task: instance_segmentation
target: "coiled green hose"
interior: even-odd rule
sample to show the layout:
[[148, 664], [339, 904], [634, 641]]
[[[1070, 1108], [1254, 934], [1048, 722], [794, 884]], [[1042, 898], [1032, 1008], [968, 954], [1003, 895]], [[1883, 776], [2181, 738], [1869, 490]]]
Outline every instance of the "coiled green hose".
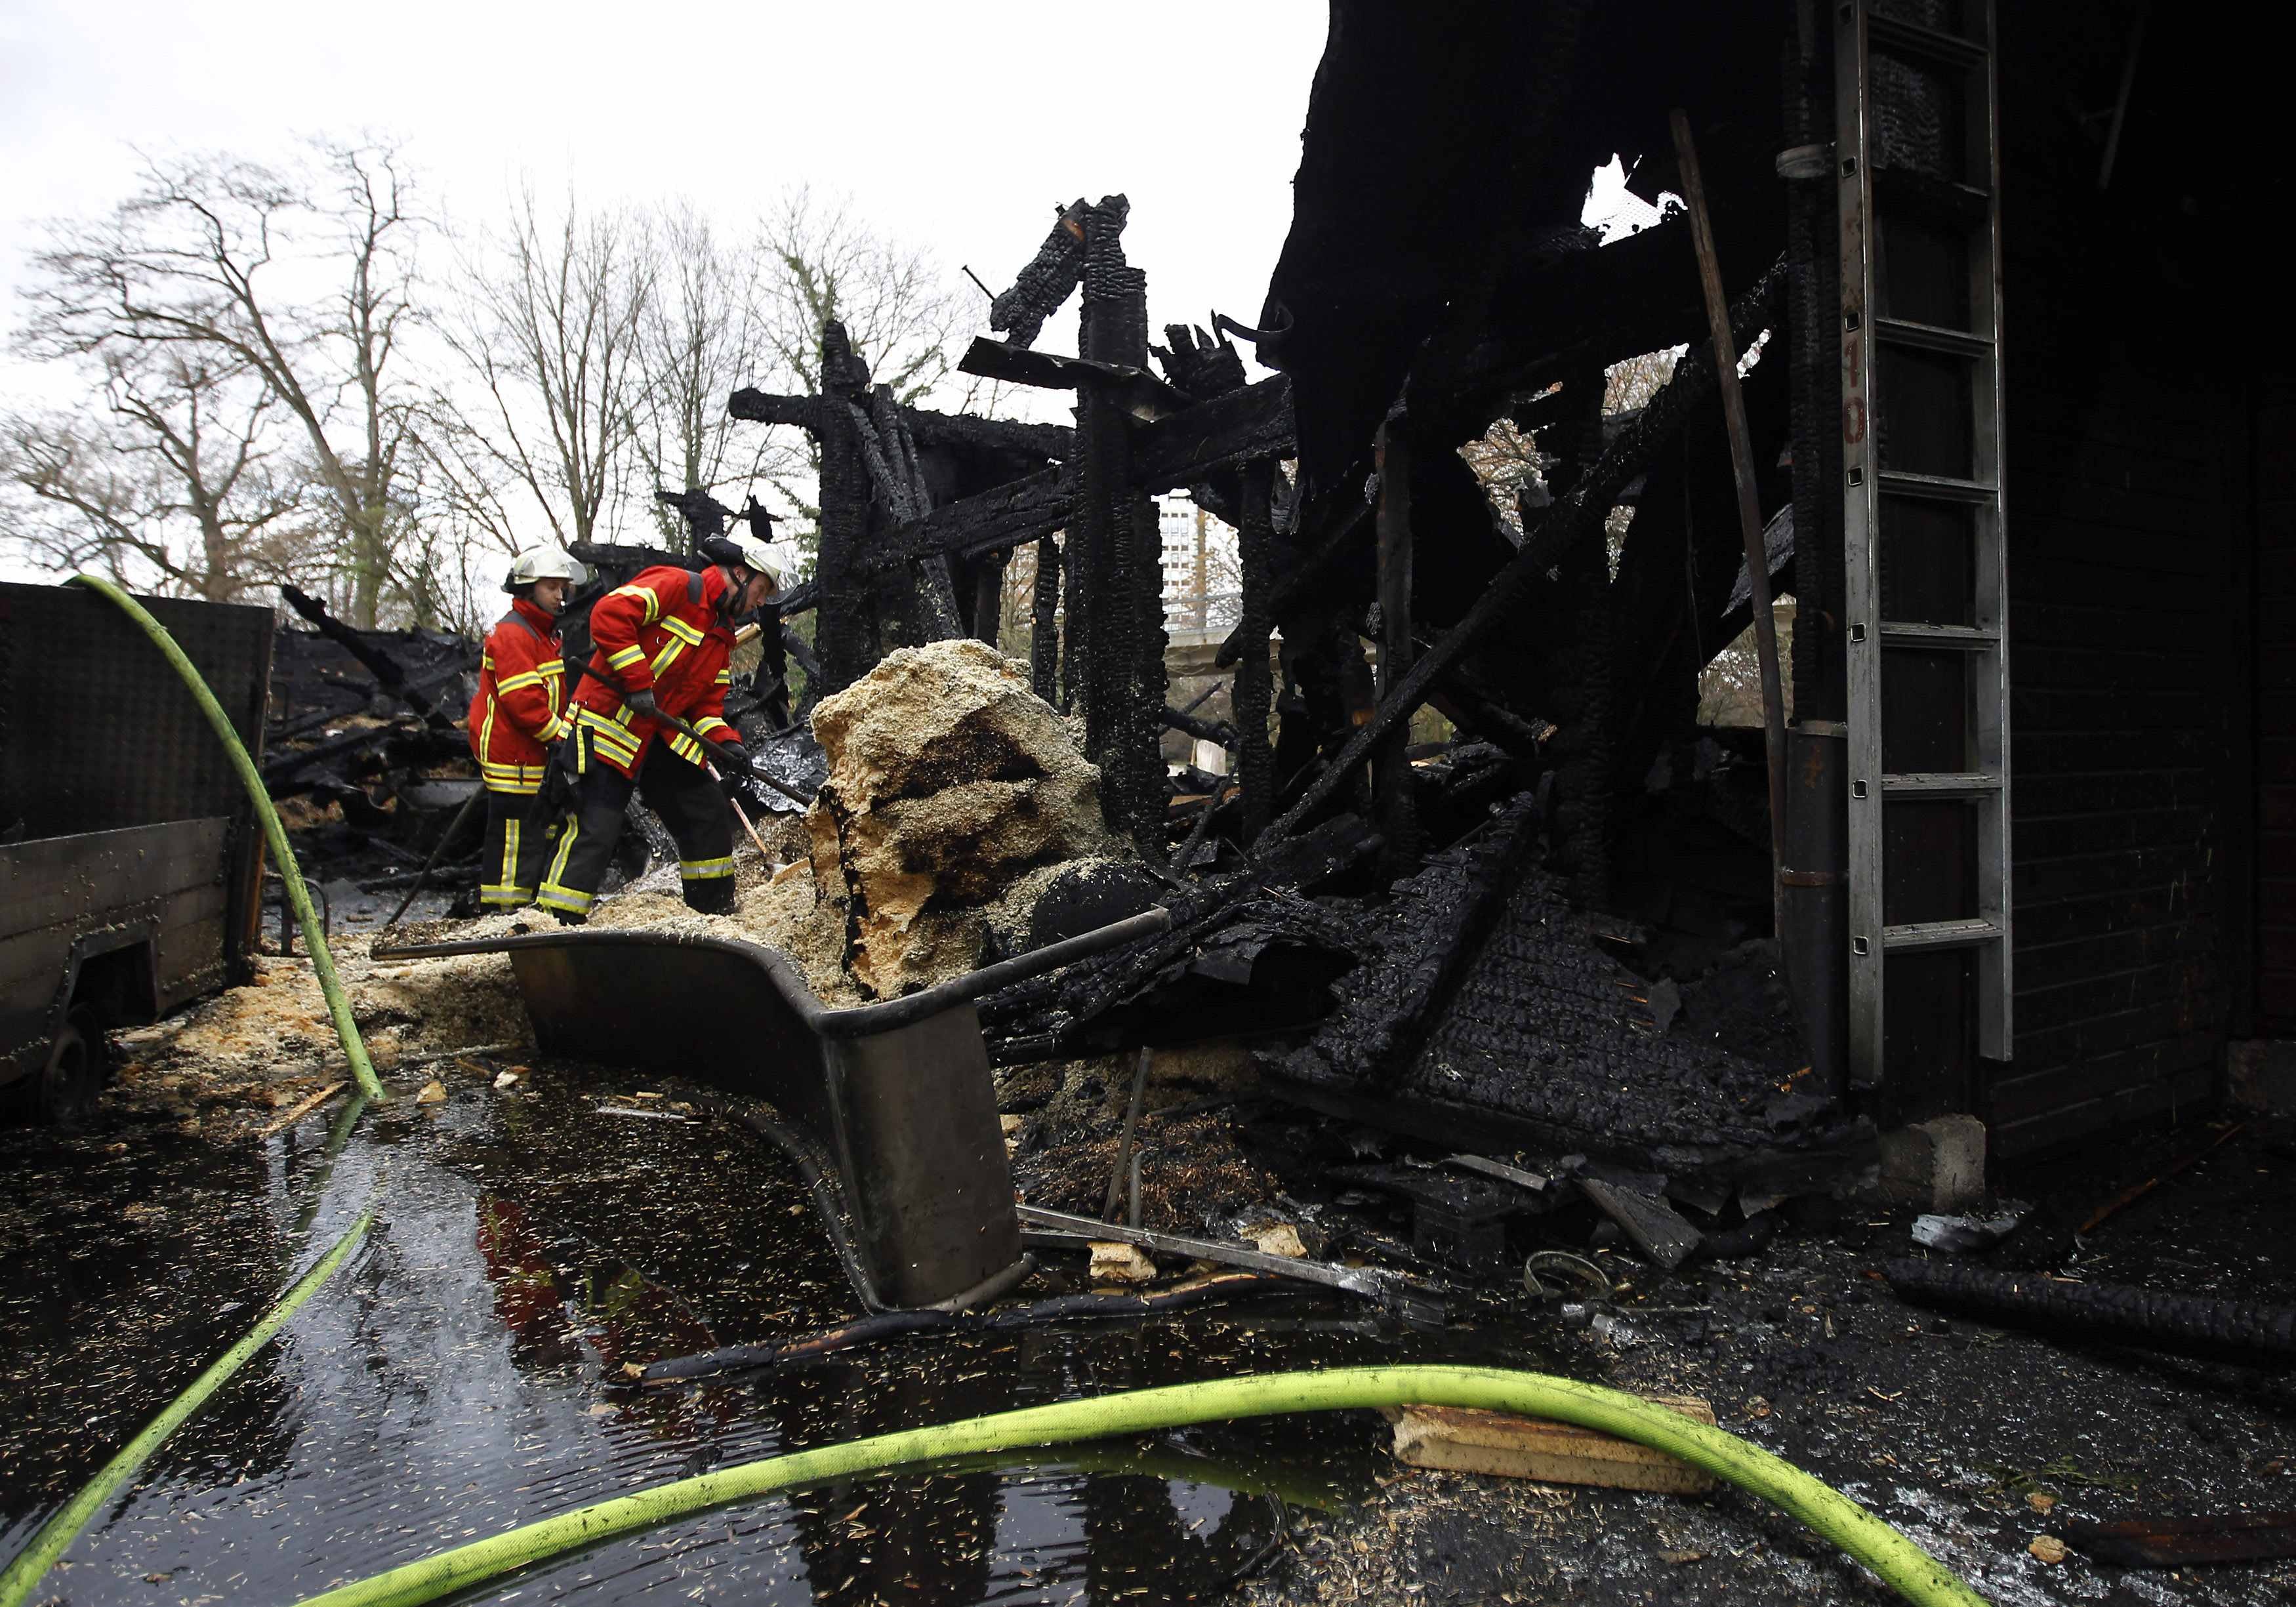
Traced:
[[1728, 1480], [1790, 1513], [1867, 1567], [1906, 1600], [1924, 1607], [1984, 1607], [1983, 1599], [1911, 1540], [1850, 1499], [1766, 1450], [1633, 1396], [1595, 1385], [1529, 1372], [1450, 1366], [1393, 1366], [1250, 1375], [1071, 1401], [883, 1435], [749, 1463], [602, 1502], [460, 1546], [308, 1598], [301, 1607], [411, 1607], [558, 1554], [712, 1507], [803, 1484], [845, 1478], [949, 1456], [1160, 1430], [1194, 1423], [1292, 1412], [1426, 1404], [1506, 1411], [1574, 1423], [1642, 1443]]
[[126, 591], [104, 578], [82, 572], [72, 579], [109, 598], [135, 621], [180, 675], [220, 739], [263, 826], [270, 852], [283, 879], [324, 993], [333, 1024], [362, 1093], [370, 1100], [385, 1103], [390, 1098], [374, 1073], [294, 855], [263, 782], [227, 716], [200, 673], [165, 627]]
[[255, 1326], [205, 1370], [37, 1531], [29, 1544], [0, 1573], [0, 1607], [17, 1607], [114, 1492], [134, 1477], [167, 1438], [266, 1342], [273, 1334], [348, 1259], [373, 1223], [370, 1209], [360, 1215], [324, 1256], [270, 1308]]

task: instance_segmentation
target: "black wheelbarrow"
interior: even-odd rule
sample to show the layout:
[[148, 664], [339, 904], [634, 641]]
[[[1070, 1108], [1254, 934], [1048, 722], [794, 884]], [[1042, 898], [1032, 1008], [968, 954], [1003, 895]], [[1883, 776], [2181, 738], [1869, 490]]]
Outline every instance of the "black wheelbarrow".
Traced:
[[991, 1074], [973, 1001], [1007, 985], [1167, 929], [1169, 914], [1159, 908], [883, 1003], [843, 1009], [823, 1005], [786, 956], [762, 945], [728, 939], [587, 927], [488, 940], [376, 948], [376, 962], [498, 952], [509, 955], [542, 1050], [690, 1078], [770, 1104], [783, 1119], [761, 1126], [799, 1160], [857, 1295], [873, 1310], [979, 1303], [1017, 1283], [1027, 1269]]

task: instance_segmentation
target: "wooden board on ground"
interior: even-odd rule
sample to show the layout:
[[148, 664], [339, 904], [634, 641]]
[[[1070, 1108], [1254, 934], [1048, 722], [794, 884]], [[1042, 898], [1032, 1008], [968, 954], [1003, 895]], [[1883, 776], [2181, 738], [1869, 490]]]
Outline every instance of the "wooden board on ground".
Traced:
[[[1414, 1405], [1394, 1414], [1394, 1455], [1406, 1465], [1534, 1480], [1678, 1494], [1702, 1494], [1716, 1487], [1713, 1476], [1651, 1448], [1594, 1431], [1556, 1422], [1484, 1410]], [[1693, 1396], [1652, 1396], [1650, 1400], [1710, 1427], [1716, 1421], [1710, 1404]]]

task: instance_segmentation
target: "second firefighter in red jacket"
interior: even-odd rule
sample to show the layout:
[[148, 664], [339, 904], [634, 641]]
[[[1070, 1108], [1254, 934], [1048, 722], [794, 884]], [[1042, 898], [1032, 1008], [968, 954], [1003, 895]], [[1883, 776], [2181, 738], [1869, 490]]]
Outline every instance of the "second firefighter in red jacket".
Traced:
[[480, 770], [488, 808], [480, 903], [492, 909], [532, 904], [551, 849], [545, 822], [529, 819], [548, 763], [548, 748], [568, 732], [558, 621], [570, 586], [583, 577], [582, 566], [560, 548], [542, 545], [518, 553], [503, 587], [514, 598], [512, 609], [486, 636], [480, 682], [466, 720], [469, 739]]
[[598, 601], [589, 614], [594, 654], [572, 702], [573, 730], [558, 759], [573, 772], [573, 807], [535, 901], [567, 922], [585, 920], [612, 857], [633, 793], [643, 798], [676, 840], [685, 902], [703, 913], [729, 913], [735, 907], [732, 825], [726, 797], [710, 775], [701, 745], [660, 724], [658, 715], [683, 719], [746, 770], [749, 758], [723, 715], [737, 618], [758, 608], [776, 586], [766, 542], [749, 536], [714, 538], [704, 546], [713, 564], [699, 573], [669, 565], [648, 569]]

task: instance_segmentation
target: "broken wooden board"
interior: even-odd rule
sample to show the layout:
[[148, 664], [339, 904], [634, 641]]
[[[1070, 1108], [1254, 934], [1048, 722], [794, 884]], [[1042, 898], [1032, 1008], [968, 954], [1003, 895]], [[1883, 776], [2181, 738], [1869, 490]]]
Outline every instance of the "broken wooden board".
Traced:
[[[1576, 1425], [1492, 1411], [1432, 1406], [1408, 1406], [1389, 1414], [1395, 1423], [1393, 1449], [1397, 1459], [1411, 1466], [1566, 1483], [1686, 1495], [1705, 1493], [1716, 1487], [1714, 1476], [1649, 1447]], [[1650, 1401], [1710, 1427], [1716, 1417], [1709, 1403], [1693, 1396], [1651, 1396]]]
[[1588, 1199], [1617, 1225], [1645, 1259], [1668, 1272], [1677, 1269], [1703, 1241], [1701, 1232], [1659, 1198], [1583, 1176], [1578, 1182]]
[[2077, 1520], [2067, 1522], [2058, 1537], [2095, 1560], [2128, 1567], [2179, 1568], [2186, 1566], [2276, 1560], [2296, 1557], [2296, 1513], [2242, 1513], [2218, 1515], [2131, 1519], [2110, 1523]]
[[[1562, 1482], [1687, 1494], [1711, 1490], [1716, 1481], [1706, 1472], [1646, 1447], [1578, 1426], [1500, 1412], [1414, 1405], [1386, 1413], [1395, 1425], [1394, 1454], [1410, 1465]], [[1703, 1398], [1685, 1396], [1650, 1396], [1649, 1401], [1711, 1427], [1714, 1413]]]

